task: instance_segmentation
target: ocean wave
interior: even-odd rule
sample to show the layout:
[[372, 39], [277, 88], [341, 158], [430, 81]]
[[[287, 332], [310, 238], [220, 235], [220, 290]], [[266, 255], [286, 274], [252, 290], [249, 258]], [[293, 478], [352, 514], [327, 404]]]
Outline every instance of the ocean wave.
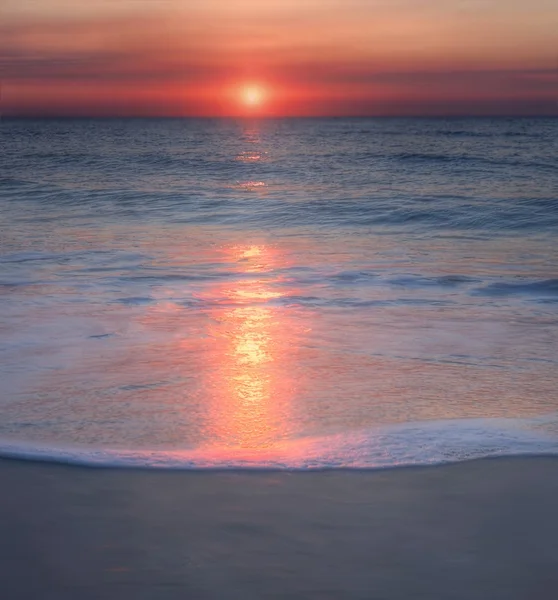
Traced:
[[558, 279], [546, 279], [546, 280], [527, 282], [516, 283], [502, 282], [492, 283], [484, 287], [478, 288], [475, 292], [476, 295], [491, 296], [535, 295], [541, 297], [558, 296]]
[[430, 135], [434, 137], [441, 136], [454, 137], [487, 138], [512, 137], [535, 137], [524, 131], [511, 131], [503, 132], [499, 131], [495, 132], [485, 132], [463, 129], [458, 130], [433, 130]]
[[464, 153], [457, 154], [443, 153], [403, 152], [391, 155], [390, 158], [400, 161], [418, 161], [463, 164], [472, 163], [485, 166], [498, 167], [506, 167], [548, 170], [552, 172], [558, 171], [558, 166], [552, 162], [535, 162], [531, 160], [520, 160], [504, 157], [500, 159], [490, 158], [489, 156]]
[[329, 436], [298, 439], [264, 448], [237, 448], [209, 446], [192, 449], [146, 449], [136, 450], [59, 446], [4, 440], [0, 441], [0, 457], [8, 458], [94, 467], [195, 470], [251, 469], [256, 470], [294, 470], [299, 471], [341, 469], [372, 470], [416, 466], [441, 465], [491, 457], [541, 455], [558, 455], [558, 438], [554, 432], [556, 421], [555, 414], [532, 419], [472, 419], [407, 423]]
[[[558, 202], [551, 195], [529, 198], [524, 196], [483, 198], [475, 196], [467, 197], [429, 193], [407, 195], [385, 194], [380, 189], [356, 194], [332, 192], [328, 197], [317, 194], [308, 197], [302, 185], [287, 194], [271, 185], [246, 185], [215, 190], [214, 195], [194, 194], [190, 191], [169, 190], [148, 192], [129, 189], [65, 189], [63, 185], [45, 184], [30, 191], [24, 188], [5, 195], [19, 223], [46, 223], [60, 221], [59, 211], [66, 211], [65, 220], [95, 219], [110, 220], [117, 218], [139, 220], [149, 218], [163, 219], [175, 225], [190, 224], [203, 224], [259, 230], [263, 228], [275, 230], [312, 226], [319, 229], [344, 228], [372, 228], [382, 231], [440, 232], [449, 230], [457, 232], [481, 232], [546, 231], [558, 227]], [[268, 190], [265, 198], [260, 197], [259, 190]]]
[[16, 188], [28, 186], [31, 182], [29, 180], [18, 177], [3, 176], [5, 177], [0, 177], [0, 187], [11, 188]]
[[472, 277], [461, 275], [447, 275], [431, 277], [427, 277], [418, 275], [406, 275], [391, 279], [390, 278], [389, 284], [402, 287], [420, 288], [425, 287], [433, 287], [452, 288], [467, 284], [478, 282], [479, 280]]

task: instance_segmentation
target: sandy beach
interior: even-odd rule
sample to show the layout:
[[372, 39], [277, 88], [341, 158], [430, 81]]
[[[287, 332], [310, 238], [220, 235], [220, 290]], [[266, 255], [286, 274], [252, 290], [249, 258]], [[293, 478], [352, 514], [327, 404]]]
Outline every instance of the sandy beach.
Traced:
[[5, 599], [256, 599], [268, 598], [325, 599], [523, 599], [554, 598], [558, 585], [558, 520], [555, 513], [558, 496], [558, 459], [541, 457], [485, 460], [440, 467], [412, 468], [381, 471], [267, 472], [200, 472], [96, 469], [8, 460], [0, 461], [2, 504], [0, 527], [0, 588]]

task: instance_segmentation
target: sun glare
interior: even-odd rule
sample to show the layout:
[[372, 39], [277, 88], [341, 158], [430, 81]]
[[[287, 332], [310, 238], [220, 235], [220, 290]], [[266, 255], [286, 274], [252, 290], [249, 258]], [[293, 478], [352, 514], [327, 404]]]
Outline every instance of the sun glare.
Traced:
[[241, 93], [241, 98], [243, 103], [247, 106], [256, 107], [262, 105], [265, 99], [265, 92], [261, 86], [257, 85], [247, 85], [242, 88]]

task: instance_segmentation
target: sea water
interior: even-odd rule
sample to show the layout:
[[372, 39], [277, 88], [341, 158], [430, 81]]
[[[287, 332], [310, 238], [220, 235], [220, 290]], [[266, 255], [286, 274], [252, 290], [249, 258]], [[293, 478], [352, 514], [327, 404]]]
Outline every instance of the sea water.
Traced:
[[0, 454], [86, 464], [196, 468], [279, 468], [380, 467], [447, 462], [492, 455], [558, 453], [558, 119], [340, 119], [250, 119], [3, 120], [0, 129]]

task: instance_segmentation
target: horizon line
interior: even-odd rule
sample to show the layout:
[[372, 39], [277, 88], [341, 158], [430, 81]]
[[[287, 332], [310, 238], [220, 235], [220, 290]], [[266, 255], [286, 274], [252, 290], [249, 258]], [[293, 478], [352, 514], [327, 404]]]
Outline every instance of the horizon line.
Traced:
[[34, 114], [0, 114], [0, 120], [65, 119], [156, 119], [223, 120], [228, 119], [251, 120], [313, 119], [438, 119], [487, 118], [500, 118], [504, 119], [517, 118], [558, 118], [558, 110], [553, 113], [545, 113], [489, 114], [460, 113], [450, 114], [412, 114], [390, 115], [381, 114], [345, 115], [235, 115], [131, 115], [61, 114], [38, 113]]

